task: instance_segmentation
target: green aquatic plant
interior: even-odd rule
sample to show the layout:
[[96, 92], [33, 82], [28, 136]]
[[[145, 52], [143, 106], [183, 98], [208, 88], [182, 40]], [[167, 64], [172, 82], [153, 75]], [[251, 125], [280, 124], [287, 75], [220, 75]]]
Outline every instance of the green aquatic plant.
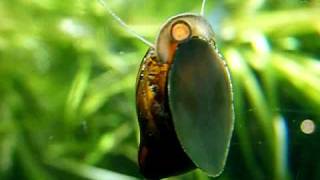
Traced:
[[[147, 47], [129, 34], [112, 18], [98, 2], [86, 0], [80, 1], [71, 0], [63, 2], [51, 0], [42, 1], [0, 0], [0, 179], [141, 179], [137, 164], [138, 130], [134, 99], [136, 73]], [[235, 130], [230, 147], [230, 153], [224, 170], [219, 179], [319, 179], [319, 133], [318, 128], [320, 117], [320, 55], [320, 2], [316, 0], [270, 1], [257, 0], [243, 1], [226, 0], [222, 2], [207, 0], [206, 16], [216, 33], [218, 45], [230, 67], [235, 97]], [[110, 7], [136, 31], [153, 42], [161, 25], [168, 17], [184, 12], [199, 12], [201, 2], [175, 0], [177, 1], [114, 1], [108, 0]], [[211, 179], [202, 172], [197, 170], [180, 176], [167, 179]], [[306, 127], [304, 122], [309, 122]]]

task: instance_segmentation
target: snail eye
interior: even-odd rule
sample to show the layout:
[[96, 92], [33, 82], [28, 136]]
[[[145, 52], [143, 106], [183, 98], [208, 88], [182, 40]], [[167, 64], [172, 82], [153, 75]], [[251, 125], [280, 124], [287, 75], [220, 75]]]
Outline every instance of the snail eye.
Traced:
[[174, 23], [171, 28], [171, 36], [174, 40], [179, 42], [182, 41], [186, 40], [187, 39], [191, 36], [192, 32], [190, 27], [189, 24], [188, 24], [184, 21], [178, 21]]

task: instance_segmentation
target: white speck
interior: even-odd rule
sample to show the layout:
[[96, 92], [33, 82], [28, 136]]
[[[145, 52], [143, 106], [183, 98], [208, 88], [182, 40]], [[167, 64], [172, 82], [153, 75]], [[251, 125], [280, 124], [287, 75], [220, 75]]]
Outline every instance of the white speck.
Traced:
[[312, 134], [315, 130], [316, 126], [314, 122], [312, 120], [308, 119], [304, 120], [303, 120], [300, 126], [301, 131], [306, 134]]
[[84, 36], [88, 34], [88, 29], [86, 29], [84, 25], [70, 18], [66, 18], [62, 20], [61, 21], [59, 25], [60, 29], [64, 32], [76, 38]]

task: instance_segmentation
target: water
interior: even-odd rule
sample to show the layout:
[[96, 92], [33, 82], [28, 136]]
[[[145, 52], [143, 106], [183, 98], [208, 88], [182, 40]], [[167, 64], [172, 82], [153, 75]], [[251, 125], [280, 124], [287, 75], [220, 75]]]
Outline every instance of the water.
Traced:
[[[72, 0], [67, 2], [45, 1], [20, 1], [0, 0], [0, 179], [10, 180], [17, 179], [142, 179], [137, 162], [139, 131], [135, 105], [135, 94], [137, 71], [148, 47], [126, 31], [112, 18], [98, 2]], [[235, 125], [224, 170], [217, 179], [320, 179], [319, 162], [320, 78], [319, 33], [320, 5], [318, 1], [218, 1], [208, 0], [205, 10], [205, 16], [211, 24], [216, 35], [216, 44], [229, 66], [232, 79], [235, 111]], [[184, 12], [200, 13], [201, 1], [182, 1], [138, 0], [133, 2], [126, 0], [119, 1], [109, 0], [110, 6], [118, 16], [138, 33], [153, 43], [161, 26], [169, 17]], [[212, 179], [200, 169], [167, 179]], [[215, 143], [217, 137], [208, 137]]]

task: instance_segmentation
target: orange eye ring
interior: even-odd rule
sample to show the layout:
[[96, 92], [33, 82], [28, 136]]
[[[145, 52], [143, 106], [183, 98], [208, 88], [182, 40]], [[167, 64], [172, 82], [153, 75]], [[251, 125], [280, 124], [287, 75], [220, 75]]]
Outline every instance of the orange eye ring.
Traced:
[[171, 36], [173, 40], [179, 42], [189, 39], [192, 33], [190, 25], [187, 22], [183, 21], [176, 21], [171, 27]]

